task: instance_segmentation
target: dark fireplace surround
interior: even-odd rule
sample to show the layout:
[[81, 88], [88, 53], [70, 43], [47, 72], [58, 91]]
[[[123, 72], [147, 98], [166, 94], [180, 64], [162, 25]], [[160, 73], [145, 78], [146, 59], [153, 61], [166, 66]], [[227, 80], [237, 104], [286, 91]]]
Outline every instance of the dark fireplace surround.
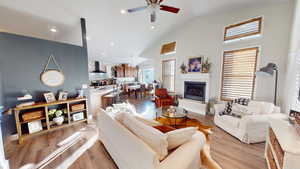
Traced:
[[184, 98], [189, 99], [195, 100], [198, 101], [205, 101], [206, 89], [206, 82], [199, 82], [189, 81], [185, 81], [184, 84]]

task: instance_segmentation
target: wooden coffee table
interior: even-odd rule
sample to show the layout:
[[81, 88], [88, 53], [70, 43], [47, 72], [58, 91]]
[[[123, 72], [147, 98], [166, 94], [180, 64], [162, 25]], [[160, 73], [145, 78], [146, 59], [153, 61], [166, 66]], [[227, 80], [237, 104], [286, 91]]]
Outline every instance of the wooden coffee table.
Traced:
[[[165, 118], [169, 121], [169, 125], [174, 127], [176, 128], [180, 126], [186, 126], [187, 124], [187, 114], [188, 112], [184, 109], [179, 107], [173, 106], [168, 106], [166, 107], [161, 107], [157, 109], [156, 110], [156, 120], [159, 117]], [[180, 121], [180, 123], [177, 122]], [[182, 123], [183, 122], [185, 123]]]

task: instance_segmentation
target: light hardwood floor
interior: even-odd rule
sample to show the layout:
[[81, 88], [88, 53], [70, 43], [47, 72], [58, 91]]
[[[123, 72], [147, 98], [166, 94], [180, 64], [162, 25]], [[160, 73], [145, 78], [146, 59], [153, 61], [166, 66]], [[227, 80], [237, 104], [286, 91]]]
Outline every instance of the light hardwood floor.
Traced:
[[[219, 163], [223, 169], [265, 169], [267, 168], [265, 160], [263, 156], [264, 150], [264, 143], [247, 145], [247, 144], [242, 143], [236, 139], [219, 128], [218, 127], [214, 127], [214, 132], [211, 136], [211, 152], [213, 159]], [[70, 129], [62, 130], [44, 135], [43, 137], [36, 137], [26, 142], [22, 146], [18, 146], [7, 148], [6, 146], [6, 151], [10, 158], [10, 163], [13, 169], [17, 168], [24, 164], [24, 161], [29, 158], [28, 153], [33, 149], [37, 149], [36, 145], [50, 145], [48, 138], [55, 137], [58, 135], [62, 136], [65, 133], [69, 133], [78, 129], [79, 126], [75, 127], [71, 127]], [[117, 169], [117, 167], [105, 149], [101, 142], [97, 142], [94, 146], [84, 153], [70, 168], [71, 169]], [[145, 112], [142, 114], [149, 118], [153, 117], [155, 110], [155, 104], [148, 99], [140, 99], [138, 100], [130, 99], [130, 102], [136, 105], [138, 112]], [[212, 118], [211, 116], [204, 116], [199, 119], [205, 124], [214, 126]], [[40, 159], [39, 154], [37, 153], [35, 154], [30, 154], [30, 158]], [[38, 147], [42, 148], [41, 146]]]

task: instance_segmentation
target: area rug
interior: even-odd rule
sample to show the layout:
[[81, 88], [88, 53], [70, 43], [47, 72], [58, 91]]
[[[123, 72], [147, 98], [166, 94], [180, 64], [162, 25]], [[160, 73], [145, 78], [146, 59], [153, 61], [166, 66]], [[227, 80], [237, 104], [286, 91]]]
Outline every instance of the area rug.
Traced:
[[202, 123], [195, 119], [188, 118], [176, 119], [176, 126], [174, 126], [175, 124], [175, 119], [171, 119], [160, 117], [159, 117], [155, 119], [155, 120], [164, 125], [170, 126], [174, 127], [178, 129], [178, 128], [193, 127], [197, 127], [199, 131], [203, 132], [205, 135], [207, 140], [208, 138], [209, 140], [209, 135], [212, 134], [212, 126], [203, 125]]
[[[222, 169], [218, 163], [212, 159], [211, 155], [210, 154], [210, 137], [208, 137], [212, 134], [213, 130], [212, 132], [213, 127], [211, 126], [204, 125], [199, 121], [195, 119], [187, 118], [183, 118], [181, 119], [176, 119], [176, 128], [195, 127], [197, 127], [199, 131], [203, 133], [204, 134], [206, 138], [206, 142], [201, 153], [201, 159], [203, 166], [204, 164], [207, 169]], [[157, 117], [155, 120], [164, 125], [169, 126], [175, 127], [175, 119], [170, 119], [162, 117]]]

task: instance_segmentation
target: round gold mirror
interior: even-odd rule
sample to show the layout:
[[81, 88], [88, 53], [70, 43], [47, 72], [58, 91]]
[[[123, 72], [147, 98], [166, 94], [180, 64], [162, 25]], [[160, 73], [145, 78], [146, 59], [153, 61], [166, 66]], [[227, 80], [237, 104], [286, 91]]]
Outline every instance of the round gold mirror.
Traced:
[[62, 85], [64, 82], [65, 78], [63, 73], [57, 70], [48, 70], [44, 72], [41, 75], [41, 79], [42, 83], [50, 87], [56, 87]]

